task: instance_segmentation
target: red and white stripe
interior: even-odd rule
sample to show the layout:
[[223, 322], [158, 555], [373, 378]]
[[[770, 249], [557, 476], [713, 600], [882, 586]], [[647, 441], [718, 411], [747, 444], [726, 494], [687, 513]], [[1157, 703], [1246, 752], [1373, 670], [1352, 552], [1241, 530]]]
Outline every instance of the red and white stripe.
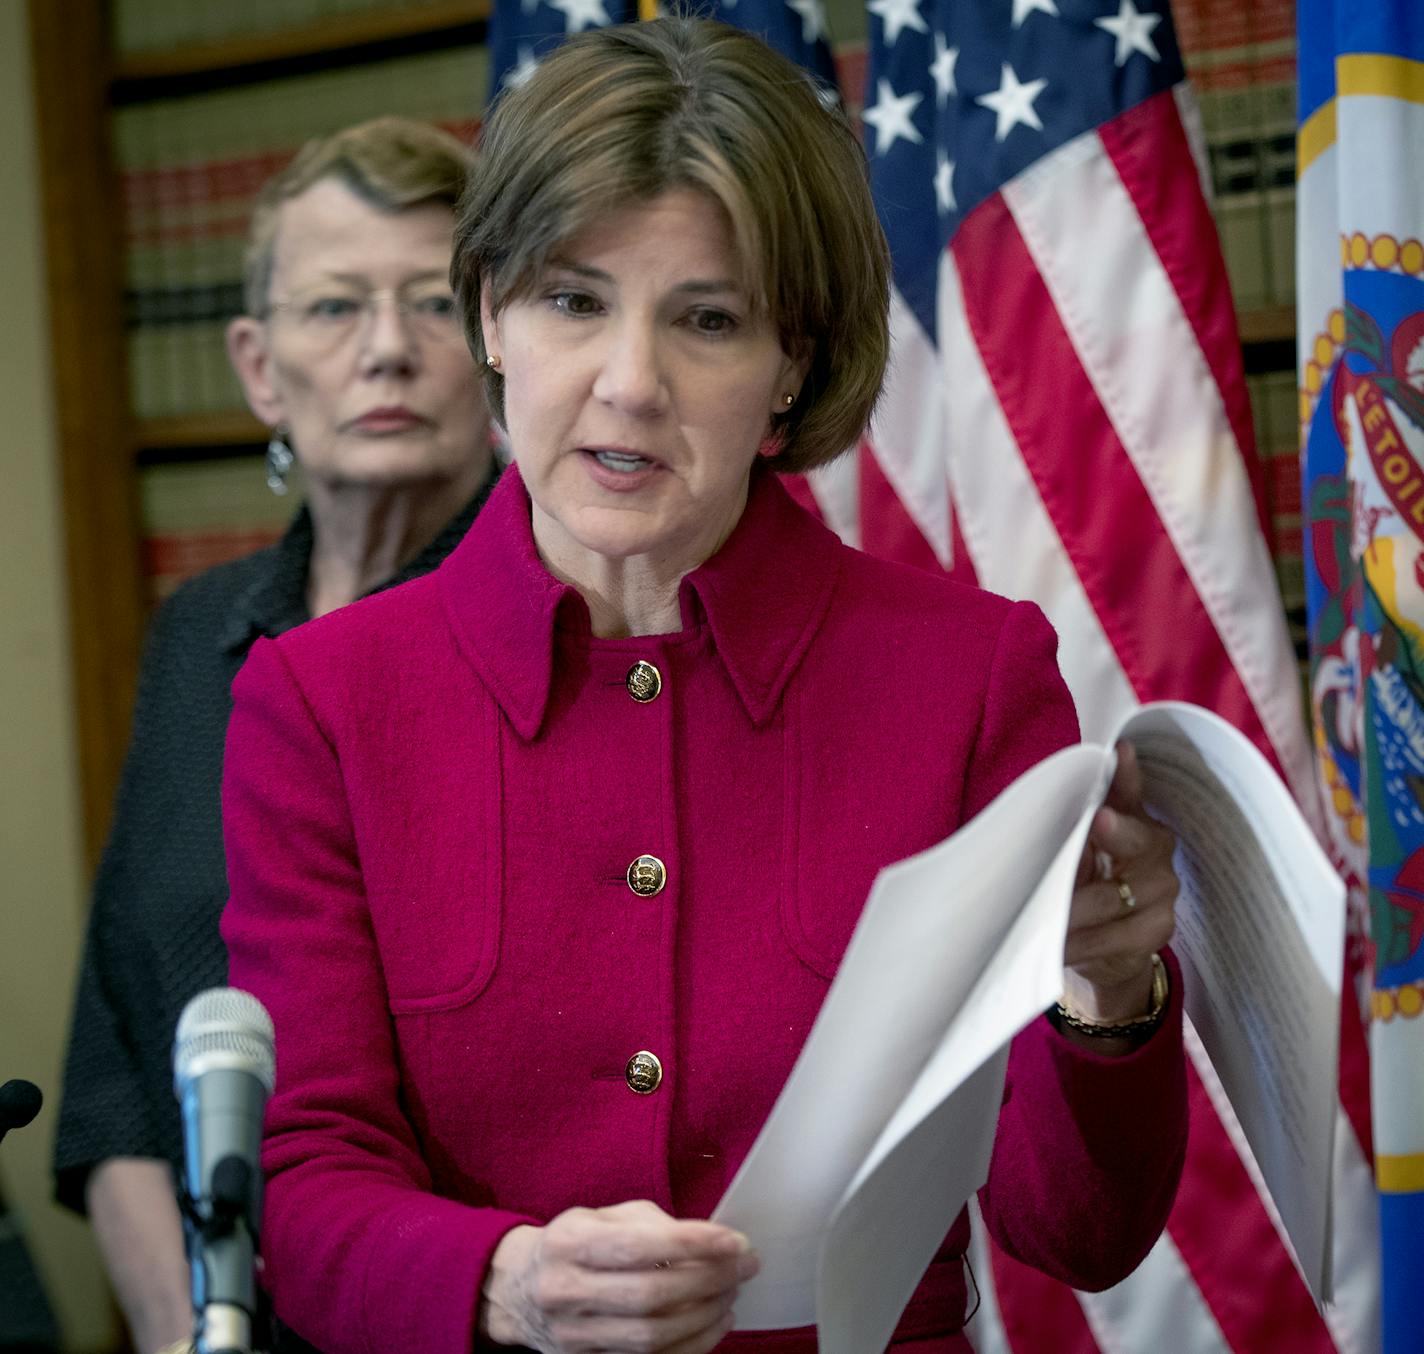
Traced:
[[[1317, 808], [1296, 667], [1266, 542], [1259, 472], [1227, 276], [1176, 92], [1158, 96], [1046, 156], [972, 213], [954, 237], [940, 270], [938, 351], [899, 302], [891, 309], [895, 348], [891, 382], [853, 476], [844, 466], [811, 481], [825, 517], [868, 549], [974, 573], [987, 589], [1040, 604], [1060, 634], [1060, 661], [1088, 738], [1100, 740], [1137, 701], [1184, 698], [1216, 710], [1249, 735], [1282, 773], [1309, 815]], [[1364, 1043], [1347, 1000], [1335, 1208], [1336, 1304], [1318, 1313], [1294, 1264], [1235, 1121], [1199, 1043], [1189, 1039], [1192, 1118], [1185, 1178], [1166, 1233], [1134, 1276], [1106, 1294], [1077, 1294], [975, 1242], [982, 1307], [968, 1329], [981, 1354], [1370, 1354], [1379, 1348], [1377, 1230], [1369, 1158]]]

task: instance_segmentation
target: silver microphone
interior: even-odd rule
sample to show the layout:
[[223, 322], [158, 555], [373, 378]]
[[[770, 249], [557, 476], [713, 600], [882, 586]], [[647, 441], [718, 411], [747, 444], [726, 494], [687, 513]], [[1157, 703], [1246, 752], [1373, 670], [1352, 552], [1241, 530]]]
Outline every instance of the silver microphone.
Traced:
[[182, 1110], [184, 1146], [184, 1203], [198, 1354], [249, 1354], [256, 1306], [256, 1262], [262, 1203], [260, 1152], [263, 1112], [275, 1080], [274, 1030], [270, 1017], [256, 997], [235, 988], [213, 988], [196, 995], [185, 1007], [178, 1022], [173, 1049], [174, 1088]]

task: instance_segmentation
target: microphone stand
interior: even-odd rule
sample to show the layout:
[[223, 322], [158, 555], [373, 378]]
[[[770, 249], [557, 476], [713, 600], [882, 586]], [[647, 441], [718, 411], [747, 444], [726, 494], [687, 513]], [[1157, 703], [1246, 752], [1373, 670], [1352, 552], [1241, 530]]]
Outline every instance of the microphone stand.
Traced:
[[[29, 1350], [39, 1354], [60, 1349], [58, 1329], [52, 1306], [37, 1273], [17, 1221], [10, 1213], [6, 1199], [0, 1194], [0, 1349]], [[0, 1086], [0, 1141], [12, 1129], [22, 1128], [32, 1122], [43, 1104], [43, 1095], [37, 1086], [22, 1079], [12, 1079]]]
[[[213, 1168], [210, 1194], [195, 1200], [184, 1186], [179, 1192], [179, 1204], [190, 1240], [190, 1262], [196, 1269], [205, 1267], [212, 1245], [245, 1234], [253, 1260], [259, 1254], [259, 1238], [251, 1219], [252, 1173], [248, 1161], [235, 1154], [222, 1158]], [[194, 1348], [197, 1354], [252, 1354], [252, 1333], [254, 1314], [237, 1303], [206, 1301], [195, 1312]], [[195, 1290], [209, 1294], [213, 1287], [204, 1268], [200, 1281], [195, 1282]]]

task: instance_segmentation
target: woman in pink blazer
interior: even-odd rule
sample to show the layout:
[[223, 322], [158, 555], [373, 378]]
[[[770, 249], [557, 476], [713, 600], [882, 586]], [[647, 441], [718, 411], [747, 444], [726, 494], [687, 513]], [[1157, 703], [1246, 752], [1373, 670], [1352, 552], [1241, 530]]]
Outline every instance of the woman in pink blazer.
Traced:
[[[463, 1354], [473, 1348], [812, 1354], [814, 1331], [728, 1334], [738, 1286], [758, 1268], [749, 1239], [706, 1220], [758, 1133], [806, 1037], [878, 868], [943, 838], [1037, 760], [1076, 738], [1075, 714], [1054, 662], [1055, 638], [1038, 610], [857, 554], [794, 505], [772, 471], [808, 469], [854, 444], [880, 388], [887, 349], [887, 261], [852, 132], [797, 71], [744, 33], [696, 21], [665, 20], [580, 35], [504, 99], [485, 129], [482, 176], [462, 208], [453, 276], [515, 462], [462, 544], [436, 573], [257, 646], [235, 685], [225, 792], [231, 898], [224, 920], [233, 981], [263, 1000], [276, 1022], [278, 1078], [267, 1121], [266, 1275], [282, 1320], [329, 1352]], [[1128, 1273], [1161, 1231], [1175, 1188], [1186, 1132], [1179, 999], [1163, 995], [1161, 950], [1173, 930], [1172, 836], [1143, 814], [1130, 752], [1093, 827], [1091, 849], [1112, 858], [1111, 880], [1083, 869], [1065, 957], [1068, 1005], [1015, 1040], [983, 1216], [1010, 1253], [1080, 1287], [1103, 1287]], [[905, 1314], [892, 1349], [965, 1351], [967, 1219], [959, 1217]]]

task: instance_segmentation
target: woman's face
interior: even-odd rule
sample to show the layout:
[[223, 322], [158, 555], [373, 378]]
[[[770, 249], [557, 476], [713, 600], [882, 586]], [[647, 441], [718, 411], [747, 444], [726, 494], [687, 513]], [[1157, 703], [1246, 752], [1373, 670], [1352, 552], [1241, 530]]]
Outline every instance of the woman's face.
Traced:
[[806, 368], [783, 352], [773, 324], [753, 307], [739, 280], [740, 268], [723, 209], [707, 195], [683, 188], [615, 214], [561, 246], [532, 291], [482, 319], [487, 350], [500, 358], [510, 447], [534, 503], [534, 535], [547, 560], [577, 571], [580, 554], [623, 560], [646, 555], [664, 568], [691, 569], [714, 552], [729, 534], [744, 508], [750, 468], [787, 393], [797, 395]]
[[388, 213], [366, 202], [336, 179], [323, 180], [280, 206], [266, 320], [243, 316], [229, 328], [229, 350], [254, 412], [271, 427], [284, 426], [306, 477], [333, 485], [402, 486], [483, 474], [489, 458], [487, 415], [478, 374], [455, 315], [448, 285], [454, 219], [450, 208], [434, 203]]

